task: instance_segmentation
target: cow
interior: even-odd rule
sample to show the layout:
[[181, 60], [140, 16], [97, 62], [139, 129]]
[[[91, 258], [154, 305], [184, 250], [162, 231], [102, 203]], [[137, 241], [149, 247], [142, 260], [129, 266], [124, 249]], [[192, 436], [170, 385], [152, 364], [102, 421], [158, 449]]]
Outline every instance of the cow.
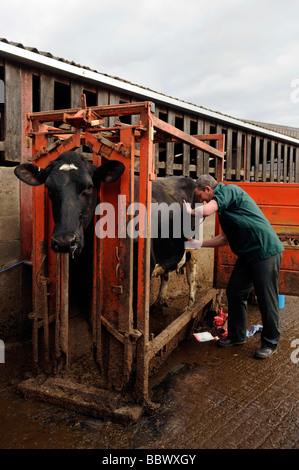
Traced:
[[[16, 176], [22, 181], [32, 186], [44, 184], [47, 188], [51, 200], [54, 223], [54, 228], [51, 238], [51, 248], [57, 253], [70, 253], [73, 257], [82, 252], [84, 245], [84, 233], [91, 224], [95, 213], [95, 208], [97, 203], [95, 189], [100, 187], [101, 182], [112, 183], [121, 177], [125, 168], [121, 162], [115, 160], [107, 161], [100, 166], [95, 166], [77, 152], [69, 151], [62, 154], [43, 169], [31, 163], [24, 163], [16, 167], [14, 171]], [[178, 238], [172, 237], [172, 228], [173, 216], [170, 212], [169, 219], [169, 238], [156, 237], [151, 239], [150, 272], [151, 276], [161, 276], [161, 289], [156, 303], [164, 306], [167, 302], [167, 287], [168, 275], [170, 271], [179, 270], [187, 261], [187, 277], [190, 289], [189, 306], [193, 305], [195, 298], [196, 257], [194, 253], [198, 250], [185, 251], [185, 239], [182, 229]], [[158, 178], [152, 182], [152, 202], [171, 204], [177, 202], [182, 212], [183, 200], [191, 203], [193, 199], [194, 181], [188, 177], [168, 177], [164, 178]], [[139, 195], [139, 179], [135, 176], [135, 195]], [[161, 217], [158, 223], [160, 229]]]
[[[171, 211], [169, 211], [166, 223], [169, 227], [169, 237], [165, 238], [161, 237], [161, 227], [163, 223], [163, 213], [160, 212], [158, 220], [152, 217], [152, 224], [158, 221], [158, 236], [151, 238], [150, 259], [150, 273], [152, 277], [156, 277], [160, 276], [161, 280], [160, 290], [155, 303], [156, 307], [168, 306], [168, 299], [167, 292], [169, 276], [169, 272], [174, 271], [179, 273], [182, 268], [186, 266], [187, 279], [189, 286], [189, 300], [188, 307], [190, 307], [195, 303], [196, 285], [196, 277], [198, 258], [198, 250], [185, 250], [185, 243], [186, 239], [183, 228], [183, 201], [185, 200], [193, 204], [197, 201], [194, 200], [194, 181], [190, 177], [176, 176], [171, 176], [167, 177], [158, 177], [152, 183], [152, 203], [161, 204], [166, 203], [168, 207], [173, 207], [180, 212], [176, 221], [180, 220], [179, 236], [174, 236], [173, 226], [176, 215]], [[134, 191], [136, 200], [139, 193], [139, 178], [135, 177]]]
[[43, 184], [47, 187], [52, 204], [52, 212], [55, 225], [51, 239], [51, 248], [56, 252], [65, 253], [69, 252], [73, 256], [80, 253], [84, 247], [84, 233], [94, 217], [97, 201], [94, 189], [100, 187], [101, 182], [112, 183], [121, 177], [125, 168], [123, 163], [115, 160], [107, 161], [98, 167], [92, 164], [85, 158], [75, 151], [68, 151], [61, 154], [57, 159], [53, 161], [44, 169], [30, 163], [23, 163], [15, 168], [14, 173], [20, 180], [32, 186], [37, 186]]

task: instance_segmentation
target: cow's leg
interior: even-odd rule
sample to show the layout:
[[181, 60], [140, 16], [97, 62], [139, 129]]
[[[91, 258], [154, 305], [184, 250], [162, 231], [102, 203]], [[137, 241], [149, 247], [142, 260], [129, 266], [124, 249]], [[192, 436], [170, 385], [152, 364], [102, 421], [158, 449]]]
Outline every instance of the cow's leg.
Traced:
[[157, 264], [154, 269], [152, 275], [154, 277], [160, 277], [161, 281], [159, 293], [154, 305], [156, 307], [168, 306], [167, 297], [166, 299], [168, 286], [169, 277], [168, 273], [160, 266]]
[[167, 299], [167, 292], [168, 288], [169, 274], [167, 273], [165, 273], [160, 276], [161, 282], [159, 294], [156, 302], [155, 303], [156, 305], [163, 306], [169, 306]]
[[190, 254], [191, 256], [189, 260], [186, 264], [186, 271], [187, 279], [189, 286], [189, 300], [188, 307], [190, 307], [194, 304], [196, 295], [197, 286], [197, 282], [196, 278], [197, 274], [198, 254], [198, 250], [190, 250]]

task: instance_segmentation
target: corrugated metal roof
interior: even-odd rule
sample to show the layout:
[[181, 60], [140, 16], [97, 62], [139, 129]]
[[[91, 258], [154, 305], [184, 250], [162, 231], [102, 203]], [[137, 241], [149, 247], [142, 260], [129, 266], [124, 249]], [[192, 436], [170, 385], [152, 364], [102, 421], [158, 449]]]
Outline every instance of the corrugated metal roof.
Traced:
[[[62, 72], [75, 73], [74, 70], [78, 69], [78, 75], [85, 79], [90, 79], [97, 82], [104, 82], [106, 85], [119, 88], [132, 93], [148, 97], [153, 100], [157, 100], [166, 104], [189, 111], [206, 116], [208, 118], [218, 120], [236, 126], [242, 127], [252, 132], [257, 132], [278, 138], [283, 138], [298, 144], [299, 142], [299, 129], [247, 120], [240, 119], [187, 102], [152, 90], [143, 86], [135, 84], [115, 76], [100, 72], [87, 66], [81, 65], [73, 61], [67, 60], [61, 57], [54, 56], [49, 52], [40, 51], [35, 47], [25, 46], [21, 43], [10, 41], [4, 38], [0, 38], [0, 43], [15, 47], [31, 53], [37, 54], [40, 58], [41, 65], [50, 66], [48, 61], [43, 61], [42, 58], [48, 59], [60, 62], [61, 66], [57, 63], [54, 67], [62, 70]], [[28, 56], [24, 59], [31, 61]], [[73, 66], [77, 69], [70, 70]]]

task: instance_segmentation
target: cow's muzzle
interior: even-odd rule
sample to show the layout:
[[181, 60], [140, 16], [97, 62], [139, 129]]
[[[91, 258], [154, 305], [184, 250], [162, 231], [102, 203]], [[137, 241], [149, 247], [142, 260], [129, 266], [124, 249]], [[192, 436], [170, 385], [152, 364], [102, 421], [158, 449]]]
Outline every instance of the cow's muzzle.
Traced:
[[55, 235], [53, 234], [51, 242], [51, 246], [53, 250], [54, 251], [58, 253], [68, 253], [72, 254], [73, 257], [76, 251], [80, 252], [82, 248], [80, 244], [76, 235], [72, 233], [65, 233], [63, 234]]

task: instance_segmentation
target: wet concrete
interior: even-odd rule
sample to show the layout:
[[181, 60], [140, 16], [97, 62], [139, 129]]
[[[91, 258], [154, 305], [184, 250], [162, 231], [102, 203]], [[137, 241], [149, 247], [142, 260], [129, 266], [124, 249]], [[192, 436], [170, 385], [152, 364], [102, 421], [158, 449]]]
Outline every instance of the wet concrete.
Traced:
[[[299, 416], [299, 389], [298, 385], [299, 357], [298, 298], [286, 297], [285, 308], [281, 310], [281, 339], [278, 353], [265, 361], [254, 359], [254, 351], [260, 347], [260, 334], [256, 333], [243, 345], [225, 349], [217, 347], [215, 342], [199, 343], [194, 338], [181, 344], [179, 348], [169, 359], [152, 381], [152, 399], [160, 404], [160, 408], [155, 415], [145, 415], [136, 423], [129, 426], [89, 417], [43, 403], [25, 399], [16, 393], [16, 386], [27, 377], [31, 367], [31, 342], [21, 345], [6, 345], [5, 364], [0, 364], [0, 449], [187, 449], [297, 449], [299, 442], [298, 420]], [[260, 323], [259, 310], [254, 306], [249, 306], [248, 329], [254, 324]], [[201, 330], [215, 332], [209, 325], [202, 323]]]

